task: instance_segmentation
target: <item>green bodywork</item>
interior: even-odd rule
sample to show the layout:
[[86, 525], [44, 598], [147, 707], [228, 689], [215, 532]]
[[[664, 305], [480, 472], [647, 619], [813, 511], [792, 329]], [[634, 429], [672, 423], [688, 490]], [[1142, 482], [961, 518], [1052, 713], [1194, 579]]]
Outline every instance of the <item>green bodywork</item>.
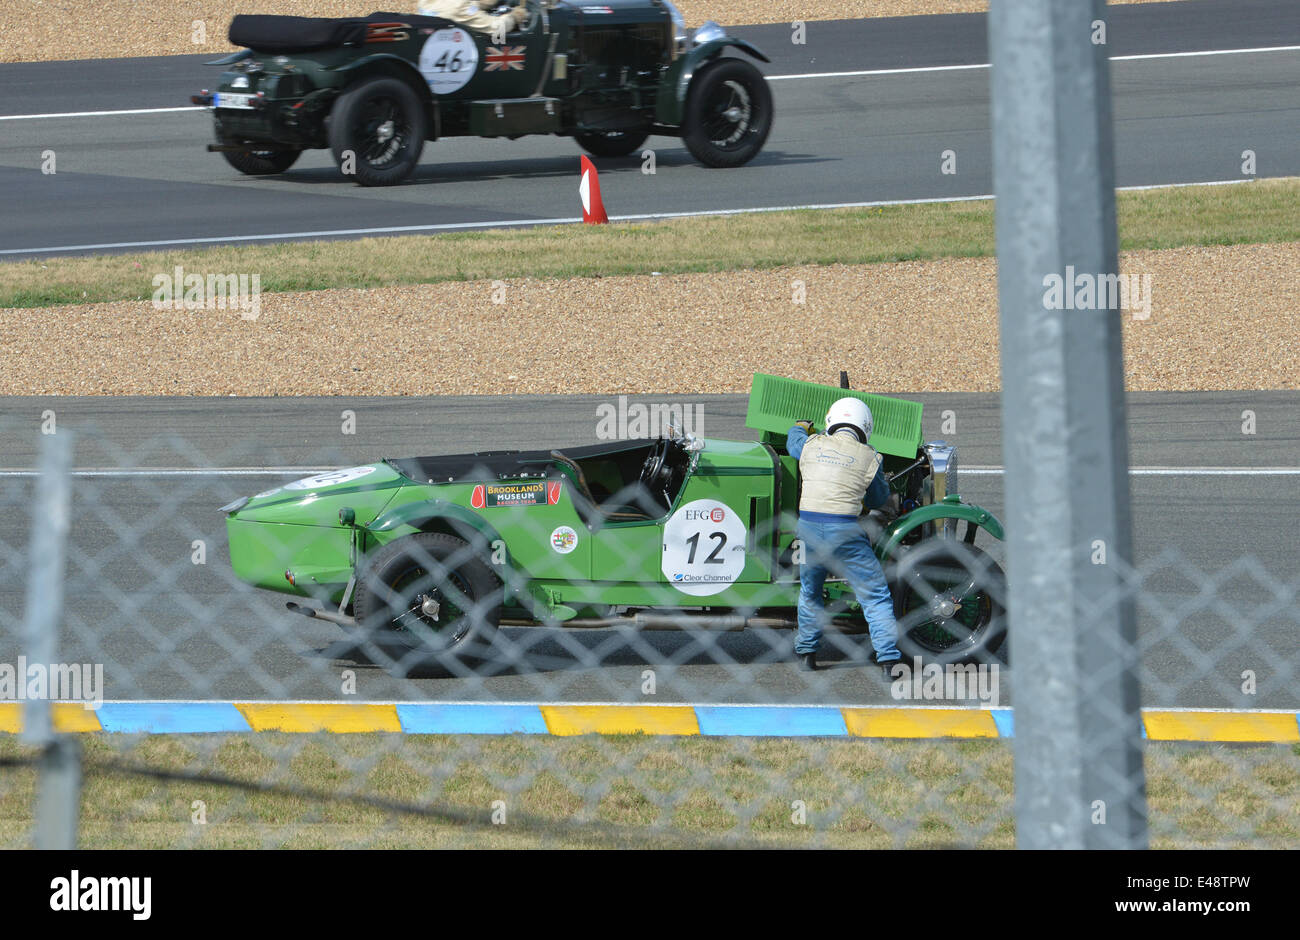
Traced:
[[[403, 13], [377, 13], [367, 17], [368, 39], [357, 45], [280, 55], [248, 49], [212, 63], [227, 67], [215, 89], [216, 93], [256, 96], [255, 109], [215, 106], [218, 141], [240, 141], [301, 149], [328, 147], [326, 120], [337, 97], [362, 79], [378, 76], [400, 78], [412, 87], [427, 108], [427, 140], [453, 136], [514, 137], [537, 133], [575, 134], [600, 132], [680, 134], [691, 77], [704, 65], [732, 49], [766, 62], [764, 54], [746, 41], [724, 35], [695, 45], [674, 21], [672, 6], [662, 0], [606, 0], [597, 4], [528, 0], [532, 21], [497, 44], [489, 34], [465, 30], [479, 53], [475, 73], [462, 87], [436, 93], [421, 68], [421, 53], [433, 33], [455, 27], [448, 20]], [[488, 56], [504, 48], [523, 55], [518, 68], [508, 65], [488, 70]]]
[[[798, 500], [798, 463], [784, 452], [784, 430], [803, 417], [820, 418], [831, 399], [854, 392], [756, 374], [747, 423], [770, 440], [741, 442], [706, 438], [664, 510], [631, 519], [593, 509], [586, 497], [596, 498], [606, 510], [619, 507], [618, 491], [636, 483], [641, 462], [658, 444], [654, 441], [623, 441], [562, 452], [510, 452], [389, 460], [291, 483], [226, 507], [230, 554], [238, 577], [261, 588], [339, 604], [352, 577], [377, 548], [419, 531], [445, 532], [465, 538], [492, 563], [508, 587], [507, 603], [546, 608], [559, 620], [620, 608], [790, 609], [797, 606], [797, 568], [791, 564]], [[682, 592], [665, 571], [665, 525], [698, 499], [720, 502], [745, 529], [743, 566], [725, 587], [705, 597]], [[878, 556], [888, 559], [920, 538], [955, 537], [962, 522], [969, 540], [979, 528], [1001, 540], [1003, 526], [988, 512], [951, 494], [936, 503], [915, 507], [888, 524], [876, 543]], [[920, 456], [920, 404], [865, 394], [878, 418], [871, 444], [884, 455], [886, 471], [903, 471]], [[912, 485], [913, 470], [892, 481], [898, 493]], [[831, 598], [845, 592], [844, 585], [831, 580], [826, 587]], [[575, 537], [558, 550], [556, 533]]]

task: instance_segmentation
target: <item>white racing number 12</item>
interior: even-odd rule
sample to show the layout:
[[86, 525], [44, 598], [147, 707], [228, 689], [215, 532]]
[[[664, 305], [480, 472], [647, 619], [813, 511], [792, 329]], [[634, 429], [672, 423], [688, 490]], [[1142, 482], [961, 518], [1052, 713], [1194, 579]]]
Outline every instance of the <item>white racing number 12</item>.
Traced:
[[703, 499], [693, 501], [678, 509], [665, 525], [663, 537], [662, 570], [669, 583], [680, 592], [694, 596], [707, 596], [719, 593], [740, 579], [746, 563], [747, 526], [733, 510], [718, 500]]
[[465, 30], [453, 28], [433, 32], [421, 50], [419, 68], [434, 94], [446, 94], [456, 92], [465, 86], [475, 75], [479, 61], [478, 49], [472, 36]]

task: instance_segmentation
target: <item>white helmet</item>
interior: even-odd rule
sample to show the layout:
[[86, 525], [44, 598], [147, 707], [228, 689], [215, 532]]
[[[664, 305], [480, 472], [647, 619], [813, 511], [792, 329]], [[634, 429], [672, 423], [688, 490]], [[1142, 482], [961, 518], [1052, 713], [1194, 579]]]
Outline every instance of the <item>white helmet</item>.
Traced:
[[873, 427], [873, 417], [866, 403], [856, 398], [846, 397], [833, 402], [825, 417], [826, 434], [830, 435], [843, 428], [849, 428], [859, 435], [862, 443], [867, 443], [870, 439]]

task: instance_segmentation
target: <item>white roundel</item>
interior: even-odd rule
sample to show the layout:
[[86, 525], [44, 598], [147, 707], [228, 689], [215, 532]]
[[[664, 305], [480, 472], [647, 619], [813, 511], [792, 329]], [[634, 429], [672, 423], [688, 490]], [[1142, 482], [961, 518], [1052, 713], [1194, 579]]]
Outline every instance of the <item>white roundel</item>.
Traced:
[[550, 543], [553, 550], [560, 554], [568, 554], [576, 549], [578, 542], [577, 532], [570, 526], [560, 526], [553, 530], [550, 536]]
[[463, 88], [475, 75], [479, 60], [478, 50], [471, 34], [462, 28], [440, 29], [431, 34], [422, 49], [419, 61], [419, 70], [429, 84], [433, 94], [440, 95], [456, 92]]
[[299, 491], [316, 489], [350, 482], [374, 472], [375, 466], [363, 466], [327, 472], [286, 484], [282, 489]]
[[670, 584], [683, 593], [695, 596], [707, 596], [719, 593], [740, 579], [746, 563], [747, 527], [734, 510], [717, 500], [699, 499], [680, 507], [664, 526], [662, 560], [662, 571]]

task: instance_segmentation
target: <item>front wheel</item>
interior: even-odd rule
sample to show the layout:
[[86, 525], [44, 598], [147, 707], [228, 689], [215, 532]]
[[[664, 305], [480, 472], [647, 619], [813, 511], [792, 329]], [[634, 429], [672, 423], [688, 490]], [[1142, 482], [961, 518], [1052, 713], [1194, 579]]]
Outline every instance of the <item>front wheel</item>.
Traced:
[[253, 176], [273, 175], [283, 172], [291, 167], [301, 155], [301, 150], [292, 150], [240, 151], [222, 151], [222, 155], [231, 166], [243, 174]]
[[417, 533], [395, 540], [373, 554], [358, 577], [354, 603], [355, 618], [364, 635], [377, 642], [391, 638], [422, 649], [446, 666], [488, 653], [501, 616], [502, 590], [500, 580], [474, 547], [459, 537], [440, 533]]
[[426, 117], [423, 103], [411, 87], [399, 79], [376, 77], [364, 81], [341, 96], [335, 104], [329, 118], [328, 138], [334, 157], [343, 173], [353, 175], [362, 186], [384, 186], [402, 182], [412, 174], [419, 161], [425, 139]]
[[695, 76], [690, 85], [682, 130], [684, 143], [697, 160], [709, 167], [738, 167], [752, 160], [761, 150], [771, 130], [773, 115], [772, 94], [761, 72], [748, 62], [735, 58], [720, 58], [708, 65]]
[[989, 555], [969, 543], [937, 538], [925, 541], [899, 555], [889, 578], [899, 632], [897, 644], [907, 663], [914, 657], [933, 663], [994, 662], [1007, 634], [1005, 574]]

